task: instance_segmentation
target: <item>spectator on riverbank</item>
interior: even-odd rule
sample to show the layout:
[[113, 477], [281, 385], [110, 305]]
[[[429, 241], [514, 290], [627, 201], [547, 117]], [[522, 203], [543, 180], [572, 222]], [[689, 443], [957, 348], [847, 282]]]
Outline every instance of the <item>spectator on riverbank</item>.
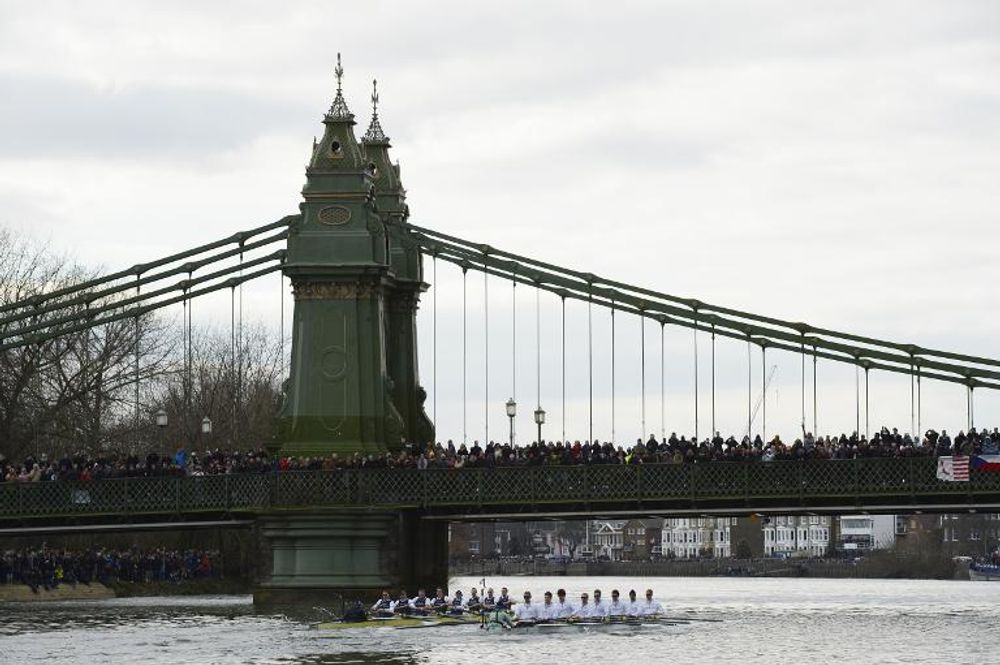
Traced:
[[162, 582], [179, 582], [216, 577], [219, 572], [215, 564], [219, 552], [197, 550], [175, 551], [162, 548], [146, 551], [135, 548], [120, 550], [105, 548], [91, 548], [80, 552], [44, 547], [5, 551], [0, 555], [0, 584], [26, 584], [36, 592], [40, 589], [51, 590], [62, 584], [89, 584], [94, 581], [106, 584], [117, 582], [145, 583]]

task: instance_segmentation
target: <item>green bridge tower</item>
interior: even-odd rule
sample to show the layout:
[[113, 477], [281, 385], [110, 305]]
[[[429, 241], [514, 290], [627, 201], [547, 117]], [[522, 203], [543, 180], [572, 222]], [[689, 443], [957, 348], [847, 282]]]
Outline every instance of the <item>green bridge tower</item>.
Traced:
[[[379, 455], [400, 449], [404, 443], [428, 444], [434, 440], [433, 426], [422, 407], [426, 393], [418, 382], [416, 312], [420, 293], [425, 289], [419, 247], [392, 221], [406, 221], [408, 212], [398, 166], [389, 160], [390, 145], [377, 115], [377, 88], [372, 91], [373, 113], [370, 125], [360, 144], [354, 134], [355, 121], [342, 94], [343, 71], [338, 54], [336, 96], [323, 119], [324, 135], [313, 143], [299, 214], [291, 225], [285, 270], [295, 292], [290, 374], [278, 418], [275, 446], [283, 456]], [[446, 584], [447, 526], [420, 524], [417, 515], [391, 512], [317, 510], [313, 512], [275, 512], [261, 517], [261, 531], [272, 557], [270, 577], [259, 585], [254, 598], [261, 603], [300, 601], [311, 595], [367, 595], [388, 588]]]

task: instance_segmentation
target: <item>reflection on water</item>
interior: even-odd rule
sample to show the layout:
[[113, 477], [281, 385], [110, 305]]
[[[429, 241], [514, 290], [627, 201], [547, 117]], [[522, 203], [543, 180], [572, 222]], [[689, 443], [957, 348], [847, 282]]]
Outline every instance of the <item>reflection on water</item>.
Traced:
[[[0, 663], [218, 663], [317, 664], [382, 663], [405, 665], [445, 663], [452, 665], [502, 658], [504, 665], [519, 663], [641, 663], [668, 658], [672, 663], [698, 662], [767, 663], [803, 662], [882, 663], [975, 663], [1000, 662], [988, 638], [1000, 619], [1000, 584], [962, 582], [714, 578], [559, 578], [490, 579], [491, 587], [508, 586], [517, 597], [525, 587], [538, 594], [564, 587], [571, 598], [596, 588], [620, 590], [654, 588], [671, 615], [723, 618], [722, 623], [690, 623], [686, 625], [562, 631], [555, 635], [526, 631], [507, 634], [487, 633], [474, 626], [401, 630], [378, 628], [324, 631], [313, 626], [325, 617], [312, 607], [281, 613], [255, 611], [248, 597], [152, 598], [37, 605], [0, 605]], [[478, 580], [455, 579], [452, 586], [471, 587]]]

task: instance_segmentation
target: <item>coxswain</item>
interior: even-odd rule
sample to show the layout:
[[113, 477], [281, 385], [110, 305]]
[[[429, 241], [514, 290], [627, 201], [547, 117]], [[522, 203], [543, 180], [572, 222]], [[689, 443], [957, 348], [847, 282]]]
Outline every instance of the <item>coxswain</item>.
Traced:
[[381, 598], [374, 603], [370, 610], [370, 614], [375, 617], [382, 618], [393, 616], [393, 602], [388, 591], [382, 591]]
[[468, 612], [475, 614], [479, 614], [482, 609], [482, 601], [478, 594], [477, 590], [474, 586], [470, 592], [470, 596], [466, 602], [466, 608]]
[[604, 619], [608, 615], [607, 608], [607, 604], [602, 602], [602, 598], [601, 597], [602, 593], [600, 589], [595, 589], [593, 593], [593, 602], [592, 617]]
[[614, 589], [612, 592], [612, 601], [607, 605], [606, 615], [613, 620], [620, 620], [627, 615], [627, 609], [624, 603], [620, 601], [620, 595], [618, 590]]
[[430, 613], [430, 608], [431, 600], [426, 595], [426, 590], [422, 588], [418, 590], [418, 595], [410, 601], [411, 612], [414, 614], [426, 616]]
[[347, 623], [352, 623], [363, 622], [367, 620], [367, 615], [360, 600], [355, 600], [351, 606], [345, 611], [341, 621]]
[[531, 591], [525, 591], [523, 595], [523, 603], [517, 604], [514, 610], [514, 618], [519, 623], [532, 624], [538, 621], [537, 607], [531, 603]]
[[448, 603], [443, 591], [440, 587], [436, 589], [436, 594], [430, 605], [432, 610], [438, 613], [443, 613], [447, 611], [448, 607]]
[[556, 607], [553, 603], [552, 593], [549, 591], [544, 591], [543, 602], [536, 610], [538, 620], [548, 622], [555, 620], [557, 617]]
[[554, 604], [556, 608], [556, 619], [565, 620], [569, 619], [573, 614], [574, 609], [571, 603], [567, 602], [565, 589], [559, 588], [556, 593], [557, 599]]
[[652, 589], [647, 589], [645, 593], [645, 601], [640, 604], [641, 612], [641, 616], [645, 617], [652, 616], [657, 616], [662, 614], [664, 610], [663, 606], [657, 601], [653, 600], [653, 593]]
[[628, 617], [637, 617], [641, 616], [641, 606], [637, 599], [636, 591], [634, 589], [629, 591], [629, 600], [625, 603], [626, 609], [626, 613]]
[[493, 588], [488, 588], [485, 594], [481, 600], [481, 604], [483, 611], [489, 612], [496, 608], [496, 600], [494, 596], [494, 592]]
[[585, 592], [580, 595], [580, 604], [573, 610], [572, 619], [583, 620], [589, 620], [595, 618], [596, 614], [595, 615], [594, 605], [589, 602], [589, 595]]
[[402, 590], [398, 598], [393, 605], [393, 609], [392, 610], [395, 615], [403, 616], [407, 616], [411, 613], [412, 609], [409, 598], [405, 590]]
[[509, 597], [508, 591], [507, 587], [502, 587], [500, 595], [496, 600], [496, 609], [508, 611], [511, 610], [513, 604]]
[[447, 606], [448, 610], [448, 614], [457, 616], [462, 614], [465, 612], [466, 608], [461, 590], [456, 590], [453, 597]]

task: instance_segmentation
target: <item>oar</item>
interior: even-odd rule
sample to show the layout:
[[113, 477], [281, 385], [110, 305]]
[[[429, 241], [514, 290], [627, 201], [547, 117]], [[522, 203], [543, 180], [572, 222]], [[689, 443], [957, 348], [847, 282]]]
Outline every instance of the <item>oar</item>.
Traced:
[[700, 618], [690, 617], [668, 616], [661, 616], [660, 619], [669, 621], [692, 622], [722, 622], [724, 619], [712, 618]]

